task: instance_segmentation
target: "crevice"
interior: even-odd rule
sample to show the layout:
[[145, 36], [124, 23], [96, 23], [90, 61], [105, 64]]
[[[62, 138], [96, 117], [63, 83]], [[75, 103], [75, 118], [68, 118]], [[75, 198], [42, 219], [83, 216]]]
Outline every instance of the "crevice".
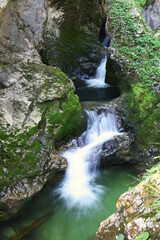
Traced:
[[101, 28], [99, 32], [99, 40], [105, 48], [108, 48], [110, 45], [110, 37], [106, 35], [106, 31], [105, 27], [106, 23], [106, 18], [105, 21], [102, 23]]

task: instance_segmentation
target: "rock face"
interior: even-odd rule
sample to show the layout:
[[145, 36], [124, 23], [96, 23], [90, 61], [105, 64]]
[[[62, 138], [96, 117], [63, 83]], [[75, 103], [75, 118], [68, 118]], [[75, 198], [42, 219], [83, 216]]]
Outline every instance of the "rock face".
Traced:
[[147, 23], [151, 28], [151, 29], [155, 31], [160, 30], [160, 4], [159, 0], [150, 0], [148, 1], [147, 1], [146, 5], [145, 5], [143, 14], [145, 19]]
[[136, 0], [127, 1], [125, 0], [107, 0], [107, 14], [106, 31], [111, 39], [110, 49], [109, 47], [110, 56], [107, 63], [107, 72], [106, 81], [120, 87], [121, 93], [118, 110], [120, 114], [128, 126], [135, 129], [135, 143], [132, 147], [133, 152], [138, 153], [142, 152], [150, 155], [159, 154], [160, 148], [159, 150], [157, 144], [160, 140], [160, 126], [159, 122], [160, 114], [159, 96], [160, 68], [159, 64], [160, 60], [160, 41], [158, 35], [154, 34], [146, 24], [142, 15], [143, 9], [138, 6]]
[[77, 78], [80, 73], [82, 74], [93, 75], [95, 72], [95, 70], [99, 64], [101, 59], [101, 54], [100, 54], [103, 50], [99, 40], [99, 33], [102, 25], [105, 21], [106, 10], [105, 9], [105, 0], [90, 0], [85, 1], [81, 0], [69, 0], [65, 1], [59, 0], [48, 0], [48, 16], [45, 29], [45, 52], [41, 54], [44, 56], [44, 61], [48, 62], [48, 64], [59, 66], [59, 67], [73, 78]]
[[117, 212], [101, 223], [99, 228], [97, 232], [97, 237], [99, 240], [103, 239], [112, 240], [116, 240], [119, 233], [124, 234], [126, 240], [132, 240], [139, 236], [143, 232], [150, 232], [150, 239], [156, 240], [160, 239], [160, 215], [157, 213], [155, 205], [160, 193], [159, 188], [160, 190], [160, 174], [156, 174], [152, 175], [131, 190], [121, 195], [117, 203]]
[[131, 162], [129, 163], [136, 161], [132, 156], [130, 153], [130, 151], [132, 144], [134, 141], [134, 136], [129, 132], [128, 132], [121, 135], [115, 137], [109, 141], [105, 142], [103, 145], [101, 157], [101, 161], [102, 161], [107, 165], [111, 165], [120, 164], [128, 162]]
[[[72, 82], [59, 68], [51, 66], [47, 66], [41, 62], [41, 58], [39, 52], [43, 47], [43, 38], [44, 26], [47, 15], [47, 8], [45, 0], [27, 1], [11, 0], [2, 11], [0, 17], [0, 109], [0, 136], [1, 140], [0, 147], [0, 194], [1, 198], [0, 203], [1, 218], [6, 218], [13, 209], [37, 192], [43, 187], [48, 178], [52, 177], [55, 173], [55, 171], [64, 170], [67, 165], [65, 160], [56, 155], [54, 147], [58, 145], [60, 141], [64, 140], [70, 136], [79, 135], [83, 128], [83, 112], [77, 96], [74, 93], [74, 87]], [[21, 184], [23, 185], [28, 184], [28, 192], [25, 192], [25, 186], [21, 188]]]
[[8, 4], [9, 0], [1, 0], [0, 3], [0, 13], [4, 10], [7, 5], [7, 2]]

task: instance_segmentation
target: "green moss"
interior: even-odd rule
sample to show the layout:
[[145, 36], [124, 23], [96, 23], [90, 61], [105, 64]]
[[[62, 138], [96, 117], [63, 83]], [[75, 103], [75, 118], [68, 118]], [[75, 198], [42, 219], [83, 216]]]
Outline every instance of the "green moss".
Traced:
[[84, 127], [84, 122], [81, 105], [79, 104], [79, 100], [77, 96], [72, 93], [74, 92], [70, 92], [67, 97], [66, 99], [60, 101], [60, 104], [59, 102], [55, 102], [55, 104], [51, 103], [47, 103], [40, 125], [44, 125], [44, 123], [47, 123], [47, 129], [46, 129], [49, 134], [52, 134], [55, 144], [55, 145], [69, 136], [78, 136], [82, 131]]
[[111, 47], [115, 48], [115, 56], [121, 64], [119, 65], [114, 61], [110, 59], [109, 63], [112, 68], [112, 82], [119, 86], [121, 90], [121, 93], [125, 93], [122, 98], [122, 108], [128, 125], [135, 128], [137, 137], [136, 142], [141, 149], [143, 144], [148, 147], [155, 141], [159, 141], [158, 133], [160, 130], [160, 126], [158, 122], [159, 112], [157, 105], [159, 102], [159, 95], [155, 86], [159, 82], [160, 70], [159, 64], [160, 60], [160, 41], [156, 36], [156, 35], [147, 25], [142, 14], [142, 10], [141, 6], [145, 5], [145, 1], [137, 0], [108, 0], [108, 13], [111, 20], [108, 24], [108, 28], [110, 32], [114, 33], [114, 37], [111, 43]]
[[160, 126], [160, 121], [159, 123], [160, 115], [160, 104], [158, 104], [152, 114], [145, 120], [144, 120], [142, 124], [138, 126], [137, 131], [137, 142], [144, 145], [144, 146], [148, 144], [148, 143], [154, 145], [156, 148], [158, 143], [160, 142], [160, 130], [159, 132]]
[[123, 99], [122, 103], [125, 108], [126, 108], [128, 112], [126, 114], [126, 120], [131, 123], [136, 127], [137, 125], [142, 123], [144, 120], [145, 119], [150, 116], [158, 102], [159, 102], [159, 98], [157, 94], [156, 95], [154, 91], [151, 91], [149, 87], [147, 88], [142, 88], [139, 86], [134, 86], [127, 94], [127, 96]]
[[28, 74], [29, 75], [24, 75], [25, 79], [29, 81], [31, 81], [33, 77], [32, 75]]
[[116, 53], [117, 57], [121, 59], [123, 62], [127, 60], [127, 64], [130, 69], [137, 70], [141, 76], [141, 83], [140, 83], [142, 87], [146, 87], [150, 86], [154, 79], [160, 75], [160, 70], [158, 64], [157, 64], [160, 60], [160, 42], [155, 36], [151, 30], [146, 24], [142, 15], [141, 11], [137, 10], [139, 17], [135, 16], [133, 9], [136, 7], [133, 0], [128, 1], [124, 0], [118, 0], [114, 1], [110, 0], [111, 6], [112, 6], [109, 13], [111, 18], [113, 18], [109, 25], [109, 30], [115, 29], [115, 38], [112, 43], [113, 46], [119, 50]]

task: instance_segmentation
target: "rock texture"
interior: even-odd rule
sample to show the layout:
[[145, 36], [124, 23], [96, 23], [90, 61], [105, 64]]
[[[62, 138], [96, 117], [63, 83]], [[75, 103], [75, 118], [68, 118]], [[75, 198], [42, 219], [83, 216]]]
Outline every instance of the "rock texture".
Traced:
[[48, 16], [45, 29], [45, 51], [41, 53], [44, 57], [44, 61], [49, 64], [58, 66], [73, 78], [77, 78], [79, 74], [93, 75], [101, 59], [101, 54], [100, 54], [103, 50], [99, 40], [100, 40], [99, 33], [102, 25], [105, 21], [106, 12], [105, 7], [105, 0], [92, 0], [88, 1], [78, 0], [69, 0], [65, 1], [57, 0], [48, 0]]
[[151, 27], [151, 29], [155, 31], [160, 30], [160, 4], [159, 0], [151, 0], [147, 1], [146, 5], [145, 5], [143, 14], [147, 24]]
[[158, 199], [160, 193], [159, 188], [160, 190], [160, 174], [159, 173], [152, 175], [131, 190], [121, 195], [117, 203], [117, 212], [101, 223], [99, 228], [97, 232], [97, 237], [99, 240], [103, 239], [112, 240], [116, 240], [118, 235], [121, 233], [124, 234], [126, 240], [132, 240], [139, 236], [141, 233], [149, 231], [151, 239], [156, 240], [160, 239], [160, 216], [153, 207], [156, 203], [156, 199]]
[[109, 141], [108, 141], [103, 144], [101, 156], [101, 161], [102, 161], [107, 165], [109, 165], [122, 164], [127, 162], [132, 163], [136, 161], [132, 155], [130, 154], [130, 150], [132, 145], [134, 141], [134, 135], [129, 132], [125, 133], [122, 133], [124, 134], [115, 137]]
[[[61, 158], [55, 151], [55, 146], [66, 139], [70, 136], [79, 135], [83, 128], [83, 112], [78, 98], [74, 93], [74, 87], [72, 82], [59, 68], [43, 64], [39, 52], [43, 47], [43, 37], [44, 27], [47, 16], [47, 8], [45, 0], [28, 1], [10, 0], [0, 15], [0, 112], [0, 136], [1, 140], [0, 147], [0, 210], [2, 219], [7, 218], [12, 213], [13, 207], [15, 211], [19, 206], [19, 204], [25, 201], [39, 191], [44, 185], [48, 178], [52, 177], [56, 171], [64, 170], [67, 167], [66, 160]], [[25, 188], [25, 184], [28, 184], [28, 188]]]
[[7, 5], [7, 2], [8, 4], [9, 0], [1, 0], [0, 3], [0, 13], [4, 10]]

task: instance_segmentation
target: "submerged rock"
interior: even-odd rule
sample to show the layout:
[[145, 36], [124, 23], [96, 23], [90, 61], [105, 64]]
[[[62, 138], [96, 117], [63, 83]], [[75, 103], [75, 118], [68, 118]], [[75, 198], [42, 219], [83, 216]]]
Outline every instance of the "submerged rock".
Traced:
[[150, 238], [154, 240], [158, 240], [160, 237], [160, 216], [158, 212], [159, 207], [157, 206], [155, 201], [159, 198], [160, 180], [160, 174], [158, 173], [153, 175], [152, 175], [131, 190], [121, 195], [117, 203], [117, 212], [101, 223], [99, 228], [97, 232], [97, 238], [99, 239], [116, 240], [119, 233], [124, 234], [126, 240], [130, 240], [134, 239], [144, 232], [150, 232]]

